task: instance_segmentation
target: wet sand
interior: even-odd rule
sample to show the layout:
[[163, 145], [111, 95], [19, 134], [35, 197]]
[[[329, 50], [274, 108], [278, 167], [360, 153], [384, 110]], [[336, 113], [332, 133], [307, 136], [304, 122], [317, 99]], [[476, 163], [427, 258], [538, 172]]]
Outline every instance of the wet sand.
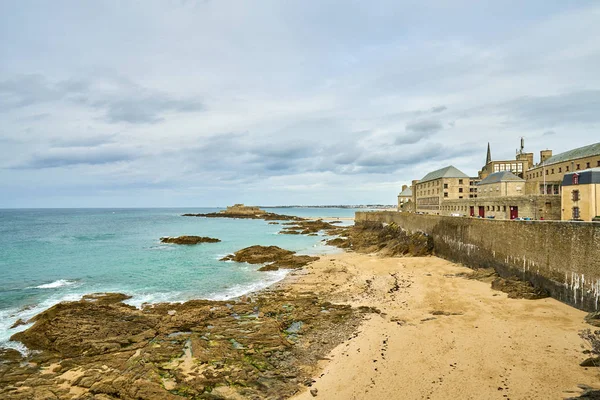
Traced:
[[334, 349], [314, 373], [314, 385], [293, 398], [297, 400], [317, 398], [332, 399], [558, 399], [580, 395], [579, 383], [594, 386], [599, 382], [598, 370], [578, 366], [585, 358], [578, 332], [589, 327], [583, 320], [586, 313], [549, 298], [540, 300], [522, 300], [508, 299], [506, 294], [491, 289], [489, 283], [465, 279], [454, 275], [472, 270], [435, 257], [409, 258], [389, 258], [351, 253], [323, 257], [302, 270], [292, 273], [282, 284], [294, 291], [313, 291], [328, 300], [358, 306], [377, 307], [382, 313], [368, 316], [356, 334]]

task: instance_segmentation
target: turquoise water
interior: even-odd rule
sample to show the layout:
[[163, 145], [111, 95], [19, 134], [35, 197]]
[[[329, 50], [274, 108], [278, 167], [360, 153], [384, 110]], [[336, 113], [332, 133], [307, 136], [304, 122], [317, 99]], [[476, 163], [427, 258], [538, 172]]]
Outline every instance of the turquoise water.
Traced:
[[[258, 267], [243, 263], [217, 261], [224, 256], [251, 245], [275, 245], [304, 254], [317, 254], [337, 251], [321, 243], [322, 237], [277, 234], [282, 227], [259, 220], [249, 220], [182, 217], [182, 213], [203, 213], [217, 211], [217, 209], [190, 209], [43, 209], [0, 210], [0, 346], [19, 348], [19, 344], [7, 341], [9, 337], [26, 326], [10, 329], [11, 325], [20, 318], [25, 320], [60, 301], [78, 299], [84, 294], [96, 292], [121, 292], [133, 296], [129, 303], [138, 306], [145, 302], [182, 301], [194, 298], [225, 299], [263, 288], [283, 278], [287, 271], [258, 272]], [[285, 208], [268, 210], [276, 213], [302, 216], [345, 217], [354, 216], [355, 209]], [[197, 235], [219, 238], [223, 242], [185, 246], [159, 243], [160, 236]]]

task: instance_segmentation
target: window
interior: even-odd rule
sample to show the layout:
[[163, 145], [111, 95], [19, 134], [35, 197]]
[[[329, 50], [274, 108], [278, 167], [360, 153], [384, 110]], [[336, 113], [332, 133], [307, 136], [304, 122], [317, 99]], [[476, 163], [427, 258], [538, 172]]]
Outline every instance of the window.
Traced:
[[448, 197], [448, 193], [446, 191], [444, 194], [444, 197]]
[[487, 211], [490, 211], [490, 206], [487, 206]]
[[463, 193], [463, 188], [459, 188], [459, 193]]
[[445, 183], [443, 187], [445, 188], [443, 189], [447, 189], [448, 188], [448, 184]]
[[562, 168], [560, 166], [558, 169], [559, 174], [560, 173], [562, 172]]
[[463, 197], [464, 196], [459, 196], [459, 199], [462, 199]]
[[579, 219], [580, 217], [580, 212], [579, 207], [573, 207], [572, 210], [573, 219]]
[[504, 204], [503, 209], [503, 211], [506, 212], [506, 207]]
[[554, 168], [551, 169], [551, 174], [554, 174]]
[[579, 190], [573, 190], [572, 193], [572, 200], [575, 201], [579, 201], [580, 197], [579, 199]]
[[566, 166], [565, 169], [566, 172], [569, 172], [569, 166]]
[[587, 162], [586, 164], [586, 168], [590, 168], [590, 162]]
[[462, 185], [463, 183], [463, 179], [459, 179], [459, 184]]
[[600, 167], [600, 160], [597, 161], [597, 166]]
[[579, 170], [580, 168], [580, 164], [576, 164], [576, 170]]
[[574, 175], [573, 173], [572, 180], [572, 184], [574, 185], [578, 185], [579, 183], [579, 174], [575, 173]]
[[547, 170], [545, 172], [547, 176], [549, 174], [549, 170]]

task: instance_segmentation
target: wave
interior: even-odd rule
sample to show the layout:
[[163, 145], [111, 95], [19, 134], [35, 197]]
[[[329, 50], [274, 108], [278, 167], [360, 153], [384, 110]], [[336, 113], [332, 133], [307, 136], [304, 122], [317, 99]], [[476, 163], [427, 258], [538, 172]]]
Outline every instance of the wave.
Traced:
[[52, 289], [67, 286], [69, 286], [77, 283], [77, 281], [73, 281], [62, 279], [60, 279], [49, 283], [36, 286], [32, 288], [41, 289]]

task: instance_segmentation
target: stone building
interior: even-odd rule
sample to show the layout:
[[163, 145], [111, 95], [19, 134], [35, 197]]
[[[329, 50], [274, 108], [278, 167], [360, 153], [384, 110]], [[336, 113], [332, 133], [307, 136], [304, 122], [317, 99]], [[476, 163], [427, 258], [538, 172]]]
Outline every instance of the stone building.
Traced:
[[479, 198], [487, 198], [513, 196], [520, 196], [524, 194], [525, 184], [525, 180], [508, 171], [502, 171], [500, 172], [496, 172], [489, 175], [477, 184], [477, 192]]
[[398, 198], [398, 205], [397, 210], [400, 211], [411, 211], [412, 205], [412, 189], [406, 185], [404, 185], [403, 184], [401, 193], [399, 193]]
[[544, 150], [540, 152], [540, 163], [528, 170], [525, 175], [527, 182], [526, 192], [532, 194], [552, 194], [559, 195], [565, 174], [587, 169], [600, 167], [600, 142], [570, 150], [556, 155], [552, 155], [552, 150]]
[[593, 168], [565, 174], [562, 183], [561, 208], [563, 220], [575, 220], [590, 221], [595, 220], [600, 221], [600, 168]]
[[524, 179], [524, 172], [533, 165], [533, 153], [528, 153], [524, 152], [524, 140], [522, 137], [520, 150], [518, 150], [514, 160], [504, 160], [496, 161], [492, 160], [490, 146], [488, 142], [488, 146], [486, 160], [485, 164], [479, 172], [478, 175], [480, 179], [484, 179], [489, 175], [497, 172], [508, 171]]
[[436, 214], [440, 213], [440, 205], [446, 200], [468, 198], [471, 178], [467, 175], [453, 166], [449, 166], [444, 168], [428, 173], [419, 181], [413, 181], [413, 187], [412, 194], [416, 212]]
[[524, 195], [517, 196], [508, 196], [470, 199], [461, 199], [444, 201], [440, 211], [440, 215], [474, 217], [501, 219], [511, 219], [522, 218], [536, 220], [561, 220], [561, 201], [560, 196]]

